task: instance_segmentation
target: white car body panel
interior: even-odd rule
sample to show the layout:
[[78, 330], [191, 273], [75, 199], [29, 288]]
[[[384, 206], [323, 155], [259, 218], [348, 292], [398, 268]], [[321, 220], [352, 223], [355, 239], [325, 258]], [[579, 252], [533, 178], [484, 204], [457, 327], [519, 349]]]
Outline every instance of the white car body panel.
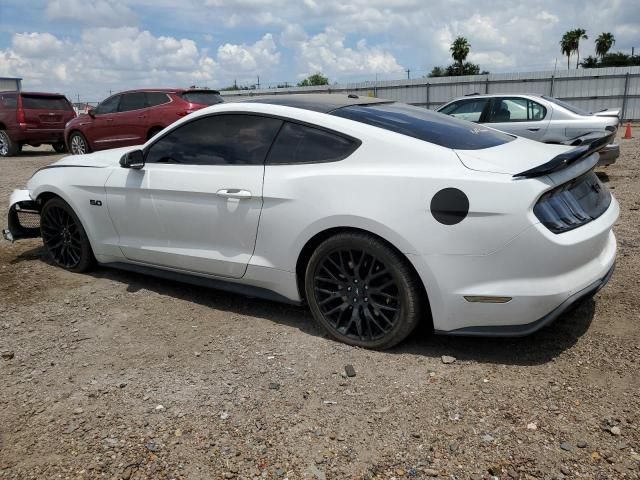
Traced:
[[[317, 235], [335, 228], [356, 228], [370, 232], [389, 242], [407, 257], [420, 276], [428, 295], [435, 329], [443, 333], [476, 326], [524, 325], [538, 320], [580, 290], [605, 276], [615, 262], [616, 244], [611, 228], [620, 211], [615, 198], [604, 215], [577, 229], [557, 236], [542, 225], [533, 212], [533, 205], [544, 192], [594, 167], [598, 155], [547, 176], [529, 179], [513, 179], [514, 174], [539, 165], [571, 147], [543, 144], [520, 138], [497, 147], [481, 150], [454, 150], [361, 123], [303, 109], [256, 103], [229, 103], [208, 107], [180, 120], [145, 144], [151, 144], [173, 129], [197, 117], [224, 112], [247, 112], [278, 116], [328, 128], [362, 140], [362, 145], [346, 159], [330, 163], [254, 166], [210, 166], [147, 164], [141, 171], [119, 167], [120, 157], [137, 146], [65, 158], [33, 175], [26, 190], [13, 194], [11, 204], [46, 194], [57, 194], [73, 208], [84, 226], [97, 260], [104, 264], [135, 264], [267, 289], [292, 302], [302, 301], [296, 271], [298, 259], [305, 245]], [[469, 197], [470, 209], [465, 221], [449, 226], [436, 222], [428, 206], [436, 192], [450, 187], [461, 189]], [[508, 304], [469, 303], [464, 296], [493, 295], [514, 297]], [[251, 198], [220, 198], [218, 190], [235, 189], [251, 192]]]

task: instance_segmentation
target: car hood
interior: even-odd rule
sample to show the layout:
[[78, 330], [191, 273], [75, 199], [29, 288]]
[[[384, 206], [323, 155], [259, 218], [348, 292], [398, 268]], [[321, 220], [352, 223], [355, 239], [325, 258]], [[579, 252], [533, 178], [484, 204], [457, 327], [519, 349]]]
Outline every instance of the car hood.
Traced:
[[454, 150], [463, 164], [469, 169], [480, 171], [514, 175], [543, 164], [555, 157], [572, 149], [571, 146], [547, 144], [519, 137], [512, 141], [495, 147], [478, 150]]
[[117, 148], [83, 155], [74, 155], [65, 157], [51, 165], [57, 166], [102, 167], [118, 166], [120, 159], [124, 153], [141, 148], [140, 146], [131, 146], [127, 147]]

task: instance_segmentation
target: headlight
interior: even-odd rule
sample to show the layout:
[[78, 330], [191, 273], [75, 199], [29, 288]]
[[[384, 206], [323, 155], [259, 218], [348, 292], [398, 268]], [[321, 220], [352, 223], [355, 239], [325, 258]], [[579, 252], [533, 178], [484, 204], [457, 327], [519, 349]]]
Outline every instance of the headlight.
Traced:
[[589, 222], [597, 218], [607, 210], [611, 202], [611, 195], [606, 186], [602, 184], [594, 172], [590, 172], [542, 195], [534, 207], [534, 214], [548, 229], [557, 234], [571, 230]]

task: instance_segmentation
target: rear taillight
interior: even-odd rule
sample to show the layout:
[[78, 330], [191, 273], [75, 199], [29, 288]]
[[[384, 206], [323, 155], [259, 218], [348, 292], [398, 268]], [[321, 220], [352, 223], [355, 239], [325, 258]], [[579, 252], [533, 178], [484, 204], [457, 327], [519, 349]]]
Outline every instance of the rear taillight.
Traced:
[[597, 218], [607, 210], [611, 202], [611, 195], [606, 186], [602, 184], [593, 171], [581, 176], [542, 195], [534, 208], [534, 213], [541, 222], [552, 232], [558, 234], [574, 229]]
[[18, 124], [22, 124], [26, 123], [26, 119], [25, 114], [22, 103], [22, 99], [21, 95], [17, 95], [17, 106], [16, 119]]

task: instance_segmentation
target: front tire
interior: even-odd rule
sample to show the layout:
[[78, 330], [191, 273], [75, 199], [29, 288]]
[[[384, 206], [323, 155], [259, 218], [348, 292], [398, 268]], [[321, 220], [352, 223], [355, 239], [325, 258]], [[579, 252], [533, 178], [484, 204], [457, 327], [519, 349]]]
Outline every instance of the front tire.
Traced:
[[67, 270], [78, 273], [87, 271], [94, 265], [95, 259], [86, 233], [79, 219], [73, 210], [66, 202], [59, 198], [54, 198], [46, 202], [41, 212], [41, 232], [44, 245], [50, 256], [57, 265]]
[[361, 233], [342, 233], [329, 238], [320, 244], [309, 260], [305, 276], [305, 289], [307, 301], [317, 323], [335, 339], [351, 345], [374, 349], [385, 349], [393, 347], [405, 339], [416, 327], [423, 313], [423, 301], [419, 280], [405, 258], [391, 247], [373, 235]]
[[79, 132], [73, 132], [69, 138], [69, 142], [70, 150], [73, 155], [80, 155], [85, 154], [90, 152], [89, 145], [85, 137]]
[[21, 147], [18, 143], [13, 141], [5, 130], [0, 130], [0, 157], [8, 157], [17, 155], [20, 151]]

